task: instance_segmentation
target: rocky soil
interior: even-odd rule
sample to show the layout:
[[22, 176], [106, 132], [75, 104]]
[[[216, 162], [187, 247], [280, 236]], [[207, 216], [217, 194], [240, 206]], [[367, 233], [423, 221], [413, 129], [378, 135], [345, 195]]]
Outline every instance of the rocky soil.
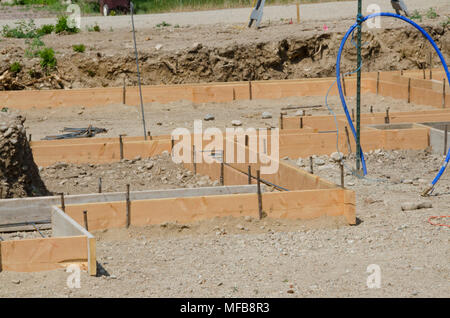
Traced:
[[[109, 230], [96, 233], [100, 277], [90, 277], [83, 271], [80, 289], [69, 289], [66, 284], [68, 274], [64, 270], [36, 273], [18, 273], [4, 272], [0, 274], [0, 297], [228, 297], [446, 297], [450, 296], [449, 227], [433, 226], [427, 222], [430, 216], [448, 215], [450, 178], [448, 173], [444, 175], [433, 196], [426, 198], [420, 196], [422, 189], [439, 168], [442, 158], [423, 151], [378, 151], [367, 154], [367, 163], [370, 174], [366, 180], [346, 175], [346, 186], [356, 191], [358, 225], [346, 226], [340, 220], [320, 219], [312, 222], [243, 218], [214, 219], [188, 225], [172, 224], [140, 228]], [[315, 165], [315, 173], [339, 183], [339, 169], [332, 158], [321, 156], [325, 164]], [[373, 263], [381, 268], [381, 288], [367, 288], [368, 268]], [[401, 207], [405, 202], [425, 202], [431, 204], [431, 208], [403, 211]], [[441, 223], [449, 224], [448, 219], [440, 219]], [[351, 167], [354, 163], [349, 159], [346, 164]], [[288, 159], [295, 165], [297, 158]]]
[[[231, 25], [164, 27], [148, 27], [138, 31], [139, 57], [143, 84], [168, 84], [306, 78], [334, 76], [337, 51], [344, 33], [353, 21], [328, 21], [329, 29], [324, 31], [322, 22], [309, 22], [299, 25], [276, 21], [260, 30], [245, 29], [240, 25]], [[23, 39], [2, 39], [2, 48], [0, 52], [0, 90], [17, 90], [31, 88], [52, 89], [108, 86], [122, 86], [124, 76], [128, 85], [137, 85], [135, 57], [130, 32], [125, 30], [93, 32], [84, 31], [74, 35], [46, 35], [42, 39], [46, 45], [55, 49], [58, 62], [57, 69], [48, 75], [41, 70], [39, 58], [28, 59], [24, 56], [28, 46]], [[431, 47], [419, 32], [411, 27], [389, 21], [383, 23], [383, 29], [363, 29], [363, 71], [408, 69], [428, 67], [428, 57]], [[422, 24], [437, 42], [447, 59], [450, 48], [450, 24], [443, 28], [441, 19], [425, 19]], [[356, 49], [349, 41], [346, 46], [342, 62], [342, 71], [349, 72], [356, 68]], [[87, 48], [85, 53], [74, 53], [72, 45], [84, 43]], [[23, 66], [20, 72], [12, 73], [9, 66], [18, 60]], [[435, 54], [433, 65], [439, 67], [438, 59]]]
[[39, 175], [38, 168], [34, 162], [33, 155], [27, 139], [26, 132], [24, 126], [25, 118], [13, 112], [12, 113], [5, 109], [0, 112], [0, 199], [8, 198], [46, 195], [49, 193]]
[[197, 187], [218, 186], [220, 182], [211, 180], [208, 176], [195, 175], [181, 165], [173, 163], [172, 159], [168, 153], [163, 154], [150, 158], [143, 158], [138, 157], [132, 160], [125, 159], [115, 163], [98, 165], [88, 164], [82, 164], [78, 165], [63, 163], [57, 163], [49, 167], [41, 168], [40, 174], [48, 189], [56, 193], [63, 192], [66, 194], [80, 194], [95, 193], [99, 191], [99, 183], [101, 177], [102, 192], [112, 192], [125, 191], [127, 183], [132, 191], [158, 189], [190, 188]]

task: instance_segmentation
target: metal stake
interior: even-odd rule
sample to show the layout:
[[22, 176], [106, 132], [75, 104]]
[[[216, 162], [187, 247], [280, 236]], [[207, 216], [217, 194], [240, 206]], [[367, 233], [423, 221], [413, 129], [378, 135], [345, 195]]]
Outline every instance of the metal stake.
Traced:
[[283, 129], [283, 113], [280, 113], [280, 129]]
[[83, 212], [84, 222], [84, 226], [86, 230], [87, 232], [88, 230], [88, 223], [87, 212], [85, 209]]
[[300, 117], [300, 129], [303, 129], [303, 117], [304, 116]]
[[102, 179], [103, 178], [99, 177], [98, 188], [98, 193], [102, 193]]
[[197, 172], [196, 161], [196, 155], [195, 146], [192, 146], [192, 156], [193, 166], [194, 174], [195, 176]]
[[60, 193], [61, 203], [61, 207], [62, 211], [66, 212], [65, 211], [65, 206], [64, 193], [62, 193], [64, 192]]
[[342, 158], [339, 163], [340, 167], [341, 181], [341, 187], [344, 188], [344, 165], [342, 161]]
[[347, 142], [349, 152], [347, 153], [351, 154], [352, 152], [350, 140], [349, 134], [347, 126], [345, 126], [345, 130]]
[[139, 63], [138, 53], [137, 49], [136, 40], [135, 30], [133, 13], [134, 9], [134, 5], [133, 2], [130, 2], [130, 9], [132, 25], [133, 36], [135, 53], [136, 58], [137, 72], [139, 89], [140, 99], [141, 109], [144, 137], [145, 141], [147, 138], [146, 127], [144, 111], [143, 101], [141, 85], [141, 80], [140, 76]]
[[411, 101], [411, 78], [408, 78], [408, 98], [407, 102], [410, 103]]
[[[356, 102], [357, 106], [356, 123], [356, 130], [357, 135], [356, 142], [356, 171], [360, 171], [361, 161], [361, 139], [360, 132], [361, 110], [361, 70], [362, 58], [361, 54], [362, 40], [362, 35], [361, 24], [358, 25], [357, 40], [357, 65], [358, 69], [357, 74], [357, 83]], [[362, 0], [358, 0], [358, 22], [362, 15]]]
[[345, 78], [344, 74], [341, 74], [343, 87], [344, 96], [347, 96], [346, 87]]
[[253, 82], [249, 81], [249, 99], [252, 100], [252, 83]]
[[446, 106], [446, 80], [447, 79], [443, 78], [443, 91], [442, 104], [442, 108], [445, 108]]
[[389, 124], [390, 123], [389, 112], [389, 107], [386, 108], [386, 109], [385, 124]]
[[122, 136], [125, 136], [121, 134], [119, 136], [120, 155], [120, 159], [122, 160], [124, 159], [123, 144]]
[[123, 103], [125, 106], [126, 102], [126, 80], [124, 76], [123, 81]]
[[129, 228], [130, 224], [131, 217], [130, 216], [130, 210], [131, 206], [130, 197], [130, 186], [128, 183], [126, 186], [126, 227]]
[[260, 170], [257, 170], [257, 187], [258, 203], [259, 219], [262, 219], [263, 215], [262, 204], [262, 197], [260, 183]]
[[224, 186], [224, 164], [223, 159], [220, 164], [220, 182], [221, 186]]
[[444, 153], [443, 151], [444, 157], [447, 153], [447, 149], [448, 139], [448, 126], [446, 123], [444, 131]]
[[380, 77], [380, 73], [378, 70], [377, 74], [377, 78], [376, 89], [376, 95], [379, 95], [379, 85]]
[[313, 159], [311, 155], [310, 158], [310, 166], [311, 174], [314, 174], [313, 165]]
[[251, 165], [248, 165], [248, 184], [251, 184], [252, 183], [251, 174]]

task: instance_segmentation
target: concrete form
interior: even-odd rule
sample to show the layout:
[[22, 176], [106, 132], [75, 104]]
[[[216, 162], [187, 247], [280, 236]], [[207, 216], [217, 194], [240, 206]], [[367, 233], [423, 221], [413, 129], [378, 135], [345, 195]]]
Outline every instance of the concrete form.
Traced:
[[[350, 224], [356, 224], [355, 203], [355, 193], [283, 162], [276, 158], [270, 158], [277, 161], [279, 168], [276, 173], [261, 175], [262, 181], [288, 191], [256, 193], [254, 188], [246, 188], [245, 193], [219, 195], [211, 192], [200, 194], [199, 190], [176, 189], [173, 196], [163, 195], [151, 198], [136, 193], [132, 195], [128, 210], [122, 193], [66, 197], [65, 214], [57, 207], [52, 208], [52, 229], [55, 237], [35, 240], [0, 242], [0, 269], [29, 271], [53, 269], [73, 262], [85, 264], [90, 274], [95, 275], [95, 238], [80, 226], [84, 221], [83, 211], [88, 211], [87, 218], [90, 230], [97, 230], [126, 226], [128, 221], [133, 225], [140, 226], [170, 222], [186, 223], [214, 217], [227, 216], [260, 216], [260, 204], [267, 218], [310, 219], [322, 216], [342, 216]], [[239, 99], [275, 99], [294, 96], [321, 96], [335, 79], [314, 79], [316, 80], [262, 81], [247, 83], [226, 83], [164, 86], [148, 86], [144, 88], [144, 101], [165, 103], [184, 99], [194, 102], [226, 102]], [[385, 114], [362, 114], [362, 145], [364, 150], [382, 149], [423, 149], [430, 146], [430, 131], [434, 129], [419, 123], [450, 121], [450, 112], [445, 110], [439, 111], [391, 113], [386, 126]], [[343, 152], [356, 148], [353, 142], [348, 145], [344, 131], [346, 124], [344, 116], [338, 116], [339, 133], [336, 138], [334, 119], [330, 116], [304, 116], [300, 128], [300, 117], [285, 117], [282, 121], [279, 140], [280, 146], [280, 156], [303, 157], [330, 153], [336, 151], [336, 141]], [[369, 92], [442, 108], [450, 107], [450, 97], [444, 93], [443, 74], [434, 69], [432, 80], [420, 79], [420, 71], [405, 71], [402, 77], [398, 72], [364, 73], [362, 93]], [[35, 160], [38, 165], [45, 166], [58, 162], [85, 163], [102, 163], [120, 160], [120, 147], [118, 138], [94, 138], [90, 139], [48, 141], [36, 141], [31, 143]], [[19, 109], [72, 106], [96, 106], [122, 103], [123, 88], [103, 88], [99, 89], [44, 91], [0, 92], [0, 103], [6, 106]], [[256, 154], [240, 139], [223, 141], [225, 154], [230, 149], [224, 145], [230, 141], [235, 150], [244, 149], [246, 161], [242, 163], [228, 163], [223, 166], [219, 163], [197, 163], [195, 168], [197, 172], [217, 180], [221, 177], [225, 185], [244, 185], [248, 183], [247, 171], [249, 167], [253, 178], [262, 165], [259, 161], [251, 162], [247, 159]], [[168, 135], [153, 137], [145, 142], [142, 137], [125, 137], [123, 145], [124, 158], [150, 157], [166, 151], [171, 152], [172, 143]], [[44, 198], [21, 201], [24, 208], [30, 203], [48, 214], [50, 205], [60, 198]], [[126, 105], [138, 105], [137, 88], [126, 88]], [[354, 76], [345, 78], [347, 95], [354, 95], [356, 85]], [[193, 170], [193, 164], [184, 164], [187, 168]], [[270, 137], [265, 146], [270, 149]], [[335, 87], [330, 94], [338, 94]]]

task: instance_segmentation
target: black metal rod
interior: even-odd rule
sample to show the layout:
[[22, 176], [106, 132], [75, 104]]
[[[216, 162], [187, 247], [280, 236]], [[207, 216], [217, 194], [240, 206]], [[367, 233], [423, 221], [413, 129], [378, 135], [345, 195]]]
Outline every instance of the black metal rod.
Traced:
[[85, 209], [83, 212], [84, 222], [84, 226], [86, 230], [87, 232], [88, 230], [88, 223], [87, 212]]
[[64, 193], [62, 193], [64, 192], [60, 193], [61, 201], [61, 207], [62, 211], [66, 212], [65, 211], [65, 206]]
[[300, 117], [300, 129], [303, 129], [303, 117], [304, 116]]
[[408, 78], [408, 98], [407, 102], [410, 103], [411, 101], [411, 78]]
[[248, 175], [247, 173], [248, 177], [248, 183], [250, 186], [252, 178], [251, 173], [251, 165], [248, 165]]
[[196, 153], [195, 146], [192, 146], [192, 154], [193, 170], [195, 176], [197, 172], [196, 159]]
[[103, 178], [99, 177], [98, 188], [98, 193], [102, 193], [102, 179]]
[[310, 156], [310, 168], [311, 174], [314, 174], [313, 165], [313, 158], [314, 157]]
[[123, 144], [123, 140], [122, 137], [123, 135], [119, 135], [119, 139], [120, 153], [120, 159], [123, 160], [124, 158]]
[[126, 186], [126, 227], [129, 228], [131, 219], [130, 212], [131, 205], [130, 198], [130, 186], [128, 183]]
[[345, 130], [347, 142], [349, 152], [347, 153], [351, 154], [352, 152], [350, 140], [349, 134], [347, 126], [345, 126]]
[[222, 162], [220, 164], [220, 182], [221, 186], [224, 186], [224, 163], [222, 159]]
[[283, 113], [280, 113], [280, 129], [283, 129], [284, 125], [283, 127]]
[[447, 149], [448, 139], [448, 126], [446, 123], [444, 131], [444, 152], [443, 150], [444, 157], [447, 153]]
[[340, 167], [341, 183], [341, 187], [344, 188], [344, 165], [342, 161], [342, 158], [339, 163]]
[[260, 175], [260, 170], [257, 170], [257, 189], [258, 201], [258, 205], [259, 219], [262, 219], [263, 215], [262, 204], [262, 198], [261, 189], [260, 182], [261, 184]]
[[249, 81], [249, 99], [252, 100], [252, 83], [253, 82]]
[[136, 59], [137, 70], [138, 82], [140, 98], [141, 110], [142, 119], [144, 135], [145, 141], [147, 138], [146, 127], [143, 102], [140, 73], [139, 66], [139, 61], [137, 48], [134, 21], [133, 10], [134, 12], [134, 6], [133, 2], [130, 2], [130, 9], [132, 25], [133, 36], [135, 53]]

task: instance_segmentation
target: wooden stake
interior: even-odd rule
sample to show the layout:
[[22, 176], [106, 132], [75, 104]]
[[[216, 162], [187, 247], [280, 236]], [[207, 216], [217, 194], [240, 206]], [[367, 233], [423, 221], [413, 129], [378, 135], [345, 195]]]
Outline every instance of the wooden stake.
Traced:
[[87, 212], [85, 209], [83, 212], [84, 224], [84, 226], [86, 230], [87, 232], [88, 230], [88, 223]]
[[232, 89], [232, 93], [233, 101], [237, 100], [236, 99], [236, 95], [235, 88]]
[[297, 20], [297, 24], [301, 23], [300, 22], [300, 6], [298, 2], [296, 4]]
[[257, 170], [257, 187], [258, 203], [259, 219], [262, 219], [263, 215], [262, 204], [262, 197], [260, 183], [260, 170]]
[[126, 188], [126, 227], [129, 228], [131, 219], [131, 214], [130, 216], [131, 211], [130, 210], [131, 206], [130, 195], [130, 186], [128, 183], [126, 186], [127, 190]]
[[283, 113], [280, 113], [280, 129], [283, 129]]

